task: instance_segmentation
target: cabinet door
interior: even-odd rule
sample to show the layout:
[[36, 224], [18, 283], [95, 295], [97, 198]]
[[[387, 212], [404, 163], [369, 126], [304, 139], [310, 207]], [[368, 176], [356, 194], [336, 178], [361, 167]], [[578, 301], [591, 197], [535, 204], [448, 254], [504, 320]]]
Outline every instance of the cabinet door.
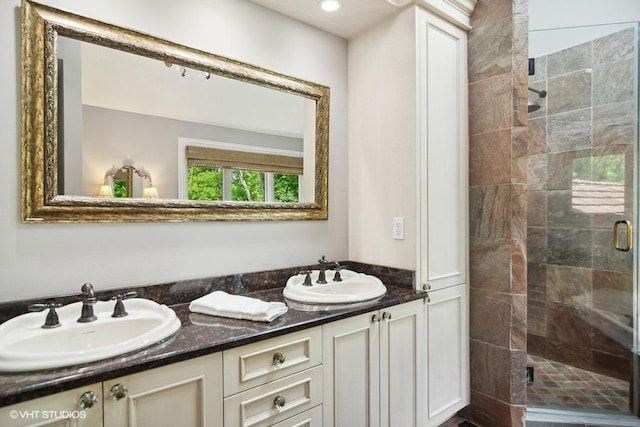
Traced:
[[[95, 384], [79, 388], [32, 400], [18, 404], [0, 408], [0, 426], [9, 427], [25, 427], [29, 426], [48, 427], [83, 427], [87, 426], [96, 427], [102, 425], [102, 389], [100, 384]], [[81, 402], [84, 398], [89, 405], [95, 402], [91, 407], [81, 408]]]
[[418, 57], [419, 63], [419, 139], [420, 177], [419, 181], [420, 209], [420, 284], [431, 290], [435, 290], [466, 283], [468, 224], [467, 216], [468, 196], [468, 159], [466, 33], [453, 25], [420, 9], [418, 13], [419, 27]]
[[[104, 408], [104, 427], [144, 426], [167, 427], [181, 426], [188, 427], [214, 427], [222, 426], [222, 358], [220, 353], [206, 356], [103, 382]], [[123, 393], [123, 388], [118, 386], [125, 386], [127, 391]], [[118, 396], [119, 389], [122, 393]]]
[[387, 308], [381, 311], [380, 338], [380, 427], [416, 427], [422, 425], [421, 417], [423, 412], [424, 381], [420, 380], [424, 377], [423, 367], [424, 363], [424, 314], [427, 306], [421, 299], [413, 302]]
[[469, 382], [469, 367], [468, 302], [467, 288], [465, 284], [429, 293], [427, 312], [427, 377], [428, 383], [426, 417], [428, 426], [437, 426], [452, 416], [459, 410], [469, 404], [470, 387]]
[[379, 312], [354, 317], [323, 325], [323, 423], [325, 427], [379, 427], [379, 321], [373, 321], [372, 316], [378, 318]]

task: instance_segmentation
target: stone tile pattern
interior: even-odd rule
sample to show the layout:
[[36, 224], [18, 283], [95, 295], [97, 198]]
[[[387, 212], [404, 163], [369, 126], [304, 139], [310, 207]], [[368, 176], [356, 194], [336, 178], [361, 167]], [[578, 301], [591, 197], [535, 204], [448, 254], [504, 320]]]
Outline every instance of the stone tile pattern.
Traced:
[[[548, 92], [547, 97], [539, 99], [533, 92], [528, 96], [542, 105], [541, 109], [529, 115], [530, 142], [528, 152], [529, 175], [527, 188], [528, 210], [527, 248], [528, 272], [528, 353], [628, 381], [631, 375], [632, 317], [632, 254], [613, 250], [612, 226], [616, 220], [632, 218], [632, 195], [634, 130], [635, 122], [633, 29], [628, 29], [541, 57], [536, 59], [536, 74], [530, 78], [530, 87]], [[576, 185], [573, 181], [576, 167], [586, 167], [593, 181], [601, 180], [594, 171], [611, 156], [619, 156], [625, 172], [621, 187], [618, 213], [586, 212], [576, 205]]]
[[563, 409], [595, 410], [625, 413], [629, 413], [629, 382], [624, 381], [578, 368], [559, 362], [548, 360], [539, 356], [528, 355], [528, 366], [534, 366], [534, 383], [527, 386], [527, 404], [531, 407], [552, 407]]
[[526, 347], [526, 293], [527, 283], [526, 239], [529, 130], [527, 126], [527, 48], [528, 17], [526, 0], [479, 0], [471, 18], [472, 29], [469, 34], [469, 88], [470, 172], [469, 176], [470, 232], [470, 326], [471, 403], [463, 415], [476, 425], [497, 427], [524, 426], [526, 398], [525, 383]]

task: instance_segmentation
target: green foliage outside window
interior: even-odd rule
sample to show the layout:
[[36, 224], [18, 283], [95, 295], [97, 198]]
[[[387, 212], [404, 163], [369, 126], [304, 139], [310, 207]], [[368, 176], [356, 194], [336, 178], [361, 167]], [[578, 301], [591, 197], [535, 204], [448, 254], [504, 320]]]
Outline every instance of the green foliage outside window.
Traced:
[[256, 171], [232, 170], [232, 201], [265, 201], [264, 182], [264, 173]]
[[188, 167], [188, 186], [187, 190], [189, 200], [211, 200], [218, 201], [222, 200], [222, 169], [219, 168], [213, 169], [202, 167]]
[[[192, 166], [188, 168], [188, 180], [187, 191], [189, 200], [202, 200], [219, 201], [223, 200], [223, 170], [219, 168], [196, 167]], [[265, 201], [265, 173], [257, 171], [231, 170], [231, 201], [248, 201], [261, 202]], [[291, 202], [295, 203], [299, 201], [298, 186], [299, 175], [291, 174], [274, 174], [274, 202]]]
[[608, 155], [578, 158], [573, 160], [573, 178], [592, 181], [624, 183], [624, 168], [625, 156], [622, 154]]
[[298, 175], [288, 174], [274, 174], [274, 195], [275, 201], [282, 202], [297, 203], [299, 200], [299, 187], [298, 182], [299, 178]]
[[114, 181], [113, 186], [113, 193], [114, 197], [120, 198], [124, 198], [128, 197], [127, 192], [127, 183], [123, 181]]

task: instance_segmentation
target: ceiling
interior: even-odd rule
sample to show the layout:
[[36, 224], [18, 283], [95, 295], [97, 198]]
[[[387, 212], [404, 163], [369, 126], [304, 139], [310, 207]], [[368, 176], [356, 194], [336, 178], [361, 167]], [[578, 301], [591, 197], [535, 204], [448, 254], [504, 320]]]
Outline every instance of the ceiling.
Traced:
[[338, 11], [331, 13], [326, 12], [320, 9], [318, 0], [249, 0], [254, 3], [344, 38], [348, 39], [363, 31], [375, 23], [394, 13], [401, 7], [413, 2], [413, 0], [342, 0], [342, 6]]

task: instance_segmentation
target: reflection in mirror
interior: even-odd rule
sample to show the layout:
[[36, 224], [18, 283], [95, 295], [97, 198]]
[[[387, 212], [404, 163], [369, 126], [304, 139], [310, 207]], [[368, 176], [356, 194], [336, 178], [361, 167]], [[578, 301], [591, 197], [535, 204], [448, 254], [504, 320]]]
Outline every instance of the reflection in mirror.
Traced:
[[[179, 147], [179, 139], [223, 140], [228, 152], [245, 157], [255, 153], [289, 153], [299, 159], [300, 165], [295, 172], [303, 186], [305, 178], [302, 164], [305, 145], [309, 157], [314, 157], [315, 102], [307, 98], [227, 78], [65, 37], [58, 37], [59, 58], [64, 68], [62, 84], [64, 102], [60, 107], [64, 120], [62, 144], [66, 153], [63, 169], [58, 172], [64, 175], [64, 194], [90, 196], [95, 193], [95, 183], [101, 176], [100, 172], [116, 157], [144, 155], [150, 168], [159, 172], [156, 182], [164, 198], [173, 199], [208, 200], [312, 202], [313, 198], [286, 200], [264, 197], [264, 189], [253, 188], [242, 197], [230, 198], [217, 197], [205, 198], [202, 194], [215, 193], [215, 189], [200, 188], [197, 197], [189, 197], [179, 190], [187, 183], [188, 177], [179, 175], [180, 165], [188, 157], [184, 147]], [[287, 172], [276, 165], [263, 165], [255, 169], [250, 161], [221, 159], [222, 164], [210, 156], [208, 164], [199, 167], [225, 168], [236, 171], [232, 175], [247, 188], [244, 177], [264, 187], [264, 172]], [[206, 185], [205, 174], [199, 176], [199, 187]], [[313, 182], [313, 167], [305, 179]]]
[[303, 153], [299, 151], [282, 150], [276, 149], [179, 138], [179, 156], [184, 155], [179, 166], [179, 197], [191, 200], [243, 201], [294, 203], [310, 200], [303, 185]]
[[[23, 193], [22, 216], [24, 222], [79, 222], [243, 220], [327, 219], [329, 88], [126, 29], [23, 0], [23, 111]], [[144, 167], [154, 173], [153, 187], [162, 198], [144, 198], [136, 189], [136, 171], [120, 168], [127, 178], [122, 180], [114, 172], [106, 184], [122, 186], [123, 197], [97, 197], [115, 159], [144, 159]]]
[[121, 167], [113, 167], [106, 172], [103, 184], [100, 188], [98, 195], [100, 197], [111, 197], [124, 198], [141, 197], [149, 199], [152, 198], [158, 198], [158, 189], [154, 187], [150, 173], [144, 167], [138, 168], [134, 166], [131, 160], [125, 159]]

